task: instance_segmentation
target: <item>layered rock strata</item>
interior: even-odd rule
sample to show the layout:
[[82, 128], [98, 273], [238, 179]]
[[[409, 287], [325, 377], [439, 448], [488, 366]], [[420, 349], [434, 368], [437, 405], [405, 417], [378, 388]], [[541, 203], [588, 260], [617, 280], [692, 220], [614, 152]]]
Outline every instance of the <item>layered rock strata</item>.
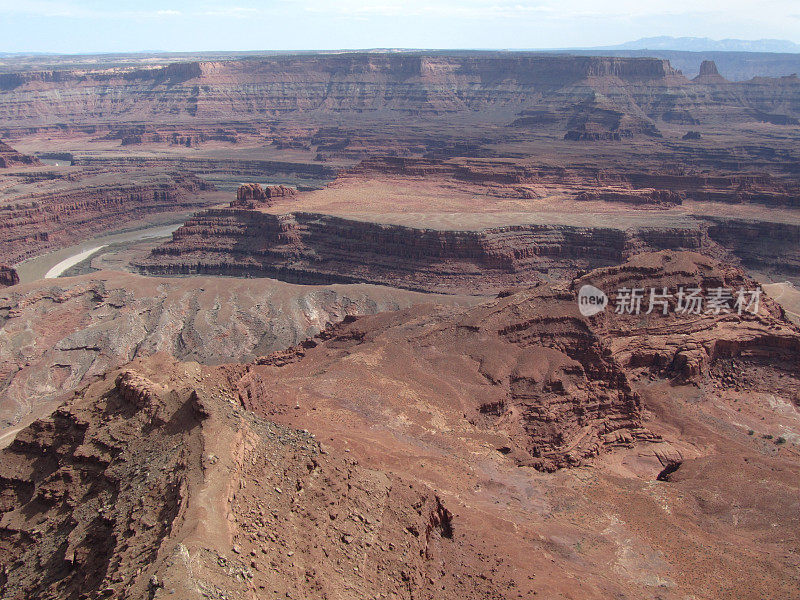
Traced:
[[715, 256], [726, 256], [750, 268], [779, 277], [797, 277], [800, 258], [797, 227], [788, 223], [715, 217], [701, 218], [626, 228], [536, 224], [520, 224], [465, 231], [415, 228], [311, 213], [270, 214], [252, 210], [213, 209], [197, 214], [173, 234], [173, 238], [136, 264], [144, 272], [154, 274], [209, 274], [265, 276], [298, 283], [369, 282], [411, 289], [449, 293], [495, 293], [504, 288], [527, 285], [540, 280], [568, 276], [599, 266], [620, 264], [634, 254], [654, 249], [701, 250]]
[[0, 265], [0, 287], [7, 286], [11, 286], [19, 283], [19, 277], [15, 269], [6, 265]]
[[[708, 257], [689, 252], [638, 254], [622, 265], [600, 269], [575, 280], [571, 287], [576, 294], [583, 285], [589, 284], [606, 292], [611, 300], [608, 309], [591, 319], [594, 328], [600, 331], [618, 361], [630, 372], [644, 370], [648, 373], [682, 382], [698, 382], [709, 376], [714, 363], [735, 360], [757, 365], [763, 363], [790, 370], [795, 370], [800, 352], [799, 329], [785, 320], [783, 309], [761, 291], [755, 303], [751, 294], [761, 287], [739, 269], [724, 265]], [[619, 310], [619, 290], [642, 289], [641, 311]], [[679, 291], [699, 290], [705, 304], [697, 305], [698, 310], [681, 310]], [[707, 303], [716, 289], [727, 290], [726, 300], [717, 307]], [[745, 303], [740, 307], [736, 306], [739, 290], [743, 290]], [[650, 311], [651, 290], [655, 290], [656, 301]]]
[[94, 234], [122, 227], [127, 223], [158, 213], [184, 211], [209, 204], [209, 199], [202, 194], [214, 188], [194, 175], [153, 171], [126, 171], [115, 177], [89, 170], [81, 172], [41, 174], [48, 191], [41, 191], [41, 186], [21, 187], [21, 193], [6, 196], [0, 208], [0, 260], [12, 265], [46, 250], [73, 244]]
[[[664, 252], [639, 254], [620, 266], [598, 269], [569, 284], [545, 284], [468, 309], [433, 309], [346, 320], [296, 349], [261, 358], [241, 381], [243, 404], [255, 411], [278, 410], [290, 396], [299, 405], [352, 412], [353, 423], [365, 419], [384, 423], [384, 412], [403, 411], [401, 398], [414, 398], [418, 406], [427, 406], [453, 428], [460, 413], [476, 428], [502, 434], [502, 451], [521, 464], [547, 471], [580, 463], [617, 444], [659, 441], [658, 437], [642, 428], [641, 402], [630, 384], [643, 375], [694, 383], [707, 380], [714, 365], [733, 360], [762, 367], [765, 373], [799, 376], [800, 330], [785, 320], [781, 308], [765, 296], [753, 310], [738, 312], [730, 302], [728, 311], [680, 314], [673, 300], [667, 313], [649, 311], [645, 297], [641, 312], [615, 312], [616, 290], [624, 288], [671, 290], [701, 288], [707, 295], [713, 287], [757, 289], [757, 284], [742, 273], [694, 252]], [[581, 287], [589, 283], [606, 292], [612, 301], [606, 311], [585, 318], [579, 311], [577, 297]], [[346, 387], [325, 384], [353, 377], [362, 383], [355, 401]], [[325, 376], [314, 385], [304, 386], [310, 373], [322, 368]], [[791, 389], [800, 392], [795, 378]]]
[[488, 186], [516, 186], [533, 185], [564, 189], [574, 192], [581, 199], [597, 199], [635, 204], [678, 204], [684, 199], [732, 204], [764, 204], [770, 206], [800, 207], [800, 185], [794, 177], [786, 174], [755, 173], [746, 171], [726, 172], [733, 165], [719, 164], [714, 172], [699, 173], [686, 169], [665, 169], [656, 165], [644, 170], [628, 167], [603, 167], [569, 164], [561, 166], [523, 162], [465, 158], [446, 160], [410, 157], [371, 157], [342, 173], [341, 179], [368, 177], [395, 176], [459, 181]]
[[[282, 56], [213, 62], [192, 61], [148, 68], [123, 67], [118, 69], [25, 71], [0, 74], [0, 125], [18, 128], [59, 123], [86, 124], [217, 121], [216, 130], [225, 130], [225, 122], [258, 120], [268, 117], [326, 112], [354, 115], [368, 113], [384, 119], [405, 115], [436, 116], [483, 113], [486, 119], [499, 122], [525, 110], [537, 110], [559, 119], [563, 128], [593, 139], [659, 135], [655, 122], [671, 115], [690, 113], [695, 121], [720, 123], [719, 112], [738, 122], [752, 120], [753, 109], [796, 118], [793, 99], [800, 89], [796, 78], [761, 79], [725, 84], [708, 64], [697, 81], [689, 81], [664, 60], [648, 58], [595, 57], [518, 53], [458, 55], [406, 53], [392, 54], [349, 53], [345, 54]], [[121, 137], [138, 144], [140, 133]]]
[[144, 272], [154, 274], [214, 274], [267, 276], [298, 283], [370, 282], [411, 289], [450, 293], [494, 293], [504, 288], [531, 284], [547, 274], [551, 277], [597, 266], [622, 262], [633, 249], [700, 248], [703, 240], [699, 229], [667, 231], [645, 228], [633, 233], [614, 228], [549, 225], [512, 225], [472, 231], [454, 231], [405, 227], [311, 213], [269, 214], [257, 211], [229, 209], [210, 209], [195, 216], [173, 234], [173, 240], [153, 250], [150, 256], [136, 263]]
[[256, 208], [259, 206], [272, 206], [274, 202], [273, 198], [285, 198], [293, 196], [297, 193], [293, 188], [283, 185], [269, 186], [262, 188], [260, 184], [256, 183], [242, 184], [237, 190], [236, 199], [229, 204], [233, 208]]
[[0, 169], [8, 168], [16, 166], [37, 165], [38, 161], [36, 158], [24, 155], [18, 152], [4, 142], [0, 141]]

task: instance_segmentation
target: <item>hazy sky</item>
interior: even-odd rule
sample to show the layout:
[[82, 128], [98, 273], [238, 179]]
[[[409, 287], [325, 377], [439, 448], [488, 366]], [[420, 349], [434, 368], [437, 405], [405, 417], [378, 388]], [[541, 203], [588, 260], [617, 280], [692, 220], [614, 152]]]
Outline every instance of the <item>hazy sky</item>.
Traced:
[[753, 39], [780, 38], [800, 43], [800, 0], [659, 0], [371, 0], [271, 0], [233, 0], [229, 3], [218, 0], [0, 0], [0, 52], [50, 51], [69, 52], [318, 49], [397, 47], [410, 48], [544, 48], [609, 45], [644, 37], [660, 35]]

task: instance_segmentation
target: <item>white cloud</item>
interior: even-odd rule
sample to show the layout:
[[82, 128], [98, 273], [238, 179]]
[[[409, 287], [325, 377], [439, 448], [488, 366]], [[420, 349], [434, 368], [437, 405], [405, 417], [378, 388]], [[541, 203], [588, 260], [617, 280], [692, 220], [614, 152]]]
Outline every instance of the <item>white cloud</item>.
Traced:
[[224, 6], [222, 7], [205, 10], [199, 13], [200, 15], [207, 16], [221, 17], [242, 18], [250, 18], [266, 12], [258, 8], [237, 6], [233, 7]]
[[145, 10], [126, 10], [111, 8], [98, 9], [85, 5], [85, 3], [66, 0], [57, 2], [49, 0], [26, 0], [22, 2], [11, 0], [0, 0], [0, 13], [7, 14], [20, 14], [41, 17], [51, 17], [93, 19], [118, 19], [147, 18], [182, 15], [182, 11], [171, 9]]

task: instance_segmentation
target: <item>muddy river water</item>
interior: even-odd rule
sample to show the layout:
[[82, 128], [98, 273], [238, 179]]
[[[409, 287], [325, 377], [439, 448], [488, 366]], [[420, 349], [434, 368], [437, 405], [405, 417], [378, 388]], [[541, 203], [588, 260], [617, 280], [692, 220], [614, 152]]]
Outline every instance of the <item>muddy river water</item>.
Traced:
[[16, 267], [21, 283], [24, 283], [41, 279], [58, 277], [74, 266], [89, 258], [108, 246], [130, 243], [145, 240], [169, 237], [183, 222], [182, 217], [179, 222], [164, 224], [155, 224], [131, 230], [131, 229], [95, 237], [76, 245], [31, 258], [20, 263]]

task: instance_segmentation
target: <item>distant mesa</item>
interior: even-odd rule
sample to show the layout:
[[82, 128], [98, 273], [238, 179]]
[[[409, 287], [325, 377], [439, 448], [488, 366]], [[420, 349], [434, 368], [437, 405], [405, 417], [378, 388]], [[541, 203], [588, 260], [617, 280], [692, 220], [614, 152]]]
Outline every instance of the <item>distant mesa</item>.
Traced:
[[576, 108], [573, 115], [567, 123], [568, 129], [564, 136], [565, 141], [597, 141], [610, 140], [617, 141], [642, 136], [658, 138], [662, 135], [652, 121], [640, 116], [628, 114], [622, 111], [599, 106], [590, 101]]
[[776, 125], [790, 126], [793, 125], [799, 125], [800, 121], [796, 118], [788, 115], [767, 113], [762, 111], [754, 111], [754, 117], [759, 121]]
[[[268, 136], [275, 150], [315, 151], [321, 163], [335, 153], [348, 160], [364, 157], [363, 116], [370, 113], [381, 121], [416, 115], [425, 120], [438, 117], [505, 122], [510, 114], [513, 127], [553, 130], [574, 141], [617, 140], [659, 137], [656, 123], [692, 126], [725, 120], [725, 125], [751, 121], [753, 110], [767, 110], [779, 95], [779, 105], [790, 117], [797, 118], [798, 79], [762, 77], [769, 73], [785, 74], [800, 71], [800, 57], [781, 57], [768, 69], [764, 57], [733, 69], [730, 56], [704, 63], [694, 83], [664, 58], [561, 55], [534, 53], [476, 53], [456, 54], [420, 53], [379, 54], [362, 52], [331, 55], [291, 55], [173, 66], [169, 69], [65, 70], [46, 76], [40, 70], [0, 74], [0, 131], [45, 131], [44, 122], [82, 124], [86, 131], [127, 147], [152, 144], [193, 147], [210, 142], [232, 144]], [[726, 86], [728, 94], [710, 101], [701, 88], [706, 84], [712, 88]], [[681, 67], [694, 73], [702, 61], [696, 56], [679, 58]], [[259, 123], [265, 114], [276, 118], [281, 125], [261, 133]], [[325, 126], [313, 131], [300, 116], [318, 114]], [[746, 80], [728, 84], [717, 67], [731, 79]], [[345, 126], [329, 127], [333, 121]]]
[[716, 63], [711, 60], [705, 60], [701, 63], [699, 75], [692, 80], [695, 83], [710, 84], [721, 83], [719, 84], [729, 83], [728, 80], [721, 76], [718, 71]]
[[644, 205], [667, 207], [681, 205], [686, 197], [684, 193], [666, 189], [638, 189], [634, 190], [618, 189], [598, 189], [578, 193], [574, 198], [579, 201], [595, 201], [616, 202], [634, 205]]

